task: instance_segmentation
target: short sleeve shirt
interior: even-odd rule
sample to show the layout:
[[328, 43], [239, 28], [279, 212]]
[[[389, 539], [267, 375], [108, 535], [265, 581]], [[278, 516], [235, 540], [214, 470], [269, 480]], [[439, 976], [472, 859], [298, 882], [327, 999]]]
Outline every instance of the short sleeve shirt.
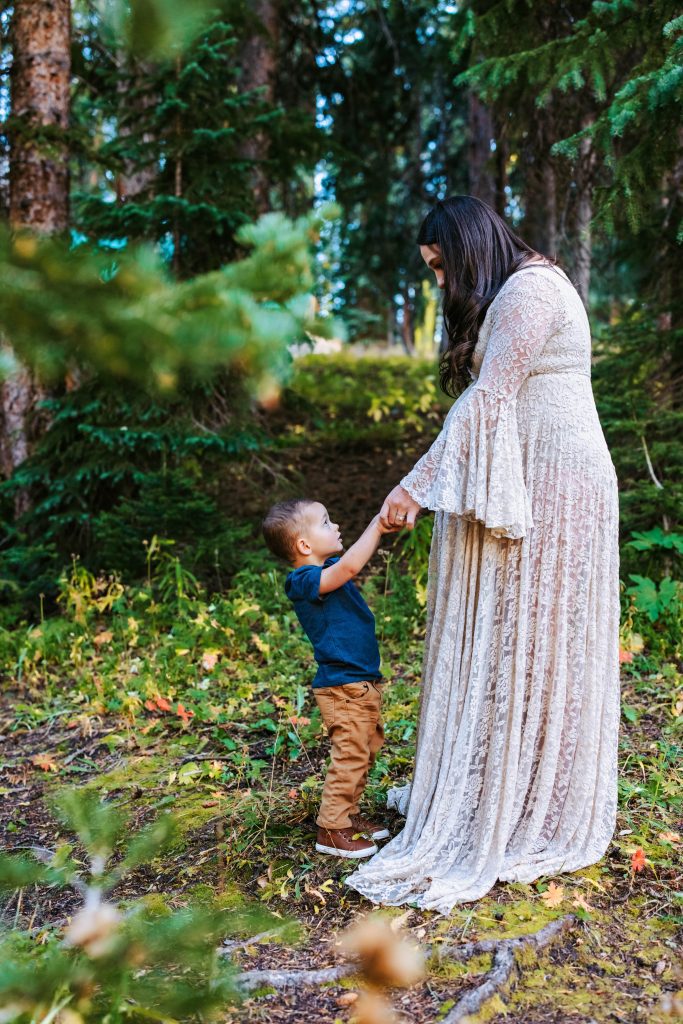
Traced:
[[292, 602], [299, 621], [312, 644], [318, 668], [312, 684], [315, 688], [381, 678], [379, 649], [376, 637], [374, 616], [355, 584], [351, 580], [341, 587], [324, 595], [319, 594], [321, 573], [323, 569], [337, 562], [339, 558], [328, 558], [323, 566], [309, 565], [301, 566], [289, 573], [285, 583], [285, 592]]

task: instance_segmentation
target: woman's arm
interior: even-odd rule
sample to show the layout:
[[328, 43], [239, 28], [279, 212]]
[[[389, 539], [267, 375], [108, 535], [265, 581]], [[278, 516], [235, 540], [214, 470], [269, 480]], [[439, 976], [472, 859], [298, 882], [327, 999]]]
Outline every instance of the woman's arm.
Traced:
[[498, 537], [521, 538], [533, 524], [529, 499], [526, 493], [516, 418], [516, 394], [532, 370], [548, 340], [560, 326], [564, 306], [558, 284], [543, 275], [523, 273], [508, 281], [494, 303], [490, 336], [478, 378], [460, 395], [449, 411], [441, 432], [430, 448], [388, 497], [380, 514], [390, 523], [403, 514], [414, 523], [415, 506], [447, 511], [484, 522]]

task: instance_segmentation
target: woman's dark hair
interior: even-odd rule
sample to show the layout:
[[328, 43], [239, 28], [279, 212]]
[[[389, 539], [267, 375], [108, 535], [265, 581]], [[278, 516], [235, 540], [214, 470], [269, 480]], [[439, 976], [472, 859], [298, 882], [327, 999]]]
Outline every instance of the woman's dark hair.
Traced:
[[449, 343], [440, 364], [441, 386], [446, 393], [456, 397], [472, 380], [468, 373], [479, 330], [488, 308], [508, 277], [520, 269], [531, 259], [539, 254], [514, 233], [497, 213], [483, 201], [471, 196], [456, 195], [438, 202], [429, 212], [422, 223], [417, 238], [418, 245], [439, 246], [444, 274], [443, 314]]

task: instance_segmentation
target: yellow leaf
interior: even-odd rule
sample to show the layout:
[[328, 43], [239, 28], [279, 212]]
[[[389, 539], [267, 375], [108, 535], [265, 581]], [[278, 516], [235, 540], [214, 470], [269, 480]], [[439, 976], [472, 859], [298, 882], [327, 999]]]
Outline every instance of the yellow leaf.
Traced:
[[31, 757], [31, 762], [37, 767], [44, 771], [57, 772], [59, 768], [51, 754], [43, 753], [45, 754], [36, 754]]
[[542, 893], [542, 898], [547, 908], [554, 908], [559, 906], [564, 900], [564, 890], [563, 886], [559, 886], [550, 881], [547, 892]]

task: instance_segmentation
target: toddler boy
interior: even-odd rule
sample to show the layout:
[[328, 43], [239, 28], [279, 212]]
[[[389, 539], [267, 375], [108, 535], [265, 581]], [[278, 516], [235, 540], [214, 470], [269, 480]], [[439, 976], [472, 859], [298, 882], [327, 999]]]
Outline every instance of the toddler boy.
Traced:
[[353, 859], [371, 856], [378, 851], [372, 840], [390, 837], [388, 830], [359, 815], [359, 803], [372, 765], [384, 739], [381, 706], [382, 702], [380, 660], [373, 614], [352, 581], [376, 551], [384, 533], [393, 532], [399, 527], [384, 527], [376, 515], [359, 539], [344, 553], [339, 527], [331, 521], [326, 508], [319, 502], [302, 499], [279, 503], [270, 509], [263, 522], [263, 532], [268, 548], [291, 564], [284, 588], [314, 649], [318, 669], [313, 681], [314, 695], [331, 742], [331, 764], [325, 779], [319, 815], [316, 851]]

